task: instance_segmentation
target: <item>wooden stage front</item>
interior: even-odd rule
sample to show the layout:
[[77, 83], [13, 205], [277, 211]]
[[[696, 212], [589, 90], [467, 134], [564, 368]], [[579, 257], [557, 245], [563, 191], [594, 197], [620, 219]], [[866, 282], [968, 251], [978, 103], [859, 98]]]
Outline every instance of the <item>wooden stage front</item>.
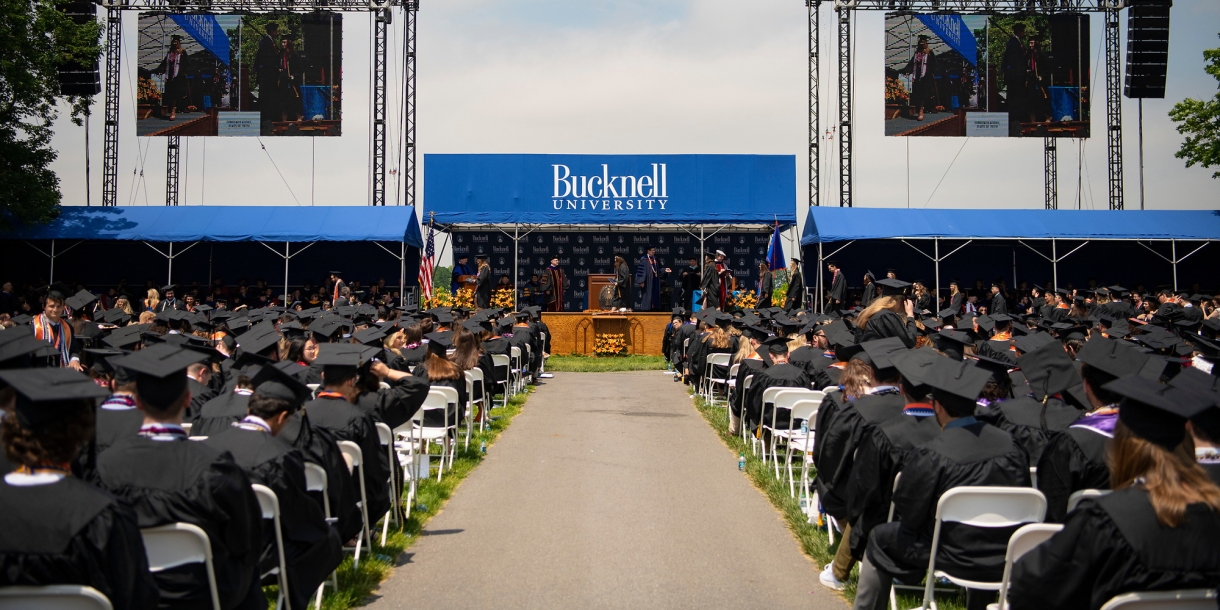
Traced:
[[562, 355], [574, 354], [593, 355], [595, 333], [621, 333], [627, 337], [629, 354], [662, 355], [663, 330], [673, 317], [667, 312], [645, 313], [628, 312], [624, 313], [607, 313], [577, 312], [549, 313], [543, 312], [542, 319], [551, 332], [551, 353]]

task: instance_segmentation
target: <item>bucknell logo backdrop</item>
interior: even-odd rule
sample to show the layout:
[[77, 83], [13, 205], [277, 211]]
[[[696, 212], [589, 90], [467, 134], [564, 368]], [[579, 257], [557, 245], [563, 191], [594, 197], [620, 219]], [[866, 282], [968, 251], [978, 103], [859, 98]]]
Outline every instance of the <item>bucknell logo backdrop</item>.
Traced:
[[[519, 240], [517, 288], [525, 289], [549, 264], [552, 257], [559, 257], [559, 263], [570, 283], [564, 297], [565, 311], [580, 311], [597, 302], [597, 295], [588, 294], [588, 274], [613, 274], [613, 256], [622, 256], [627, 262], [634, 282], [634, 274], [650, 243], [657, 249], [655, 255], [661, 269], [668, 267], [673, 272], [662, 282], [661, 311], [670, 311], [674, 299], [680, 292], [681, 271], [689, 266], [689, 258], [699, 258], [699, 239], [685, 232], [665, 233], [582, 233], [567, 231], [563, 232], [537, 232]], [[721, 232], [706, 240], [707, 250], [725, 252], [739, 288], [753, 291], [757, 289], [759, 262], [765, 259], [770, 232]], [[498, 285], [500, 276], [512, 276], [512, 255], [503, 256], [501, 243], [495, 238], [504, 236], [498, 231], [455, 231], [452, 242], [454, 257], [488, 255], [493, 269], [493, 286]], [[543, 304], [541, 295], [520, 299], [528, 304]], [[632, 296], [638, 304], [640, 288], [633, 285]], [[511, 238], [503, 241], [511, 249]]]

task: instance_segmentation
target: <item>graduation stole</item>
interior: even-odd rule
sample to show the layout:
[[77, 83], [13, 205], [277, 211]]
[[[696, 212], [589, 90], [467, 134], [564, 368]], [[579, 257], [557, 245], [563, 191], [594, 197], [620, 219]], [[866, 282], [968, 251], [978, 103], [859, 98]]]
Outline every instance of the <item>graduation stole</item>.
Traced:
[[40, 462], [32, 467], [24, 465], [17, 467], [14, 473], [24, 475], [49, 474], [60, 475], [66, 477], [71, 476], [71, 465], [67, 462], [60, 463], [48, 462]]
[[1113, 438], [1116, 425], [1118, 418], [1118, 409], [1111, 406], [1107, 406], [1098, 409], [1092, 413], [1078, 420], [1069, 427], [1091, 430], [1109, 438]]
[[323, 398], [338, 399], [346, 401], [348, 399], [342, 393], [335, 391], [321, 391], [317, 393], [317, 398]]
[[69, 349], [73, 338], [72, 327], [61, 319], [60, 323], [51, 323], [43, 312], [36, 315], [33, 326], [36, 339], [51, 343], [60, 354], [61, 360], [60, 366], [67, 366], [69, 359]]

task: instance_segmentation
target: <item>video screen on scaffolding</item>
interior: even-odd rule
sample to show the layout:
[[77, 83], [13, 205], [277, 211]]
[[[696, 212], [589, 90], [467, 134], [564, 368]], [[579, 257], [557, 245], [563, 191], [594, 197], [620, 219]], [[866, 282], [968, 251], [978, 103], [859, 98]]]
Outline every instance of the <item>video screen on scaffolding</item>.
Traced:
[[1089, 137], [1091, 68], [1089, 56], [1090, 23], [1088, 15], [982, 15], [893, 13], [886, 13], [885, 60], [885, 132], [886, 136], [997, 137]]
[[140, 13], [138, 27], [137, 136], [341, 136], [342, 15], [335, 13], [319, 12], [303, 14], [277, 13], [268, 14]]

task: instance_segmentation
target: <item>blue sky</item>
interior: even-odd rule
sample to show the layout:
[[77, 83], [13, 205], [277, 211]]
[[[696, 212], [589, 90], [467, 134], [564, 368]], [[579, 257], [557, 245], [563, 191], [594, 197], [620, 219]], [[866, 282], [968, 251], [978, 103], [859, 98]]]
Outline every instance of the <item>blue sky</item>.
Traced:
[[[806, 193], [807, 108], [805, 7], [799, 0], [755, 0], [747, 3], [722, 0], [518, 0], [424, 0], [419, 16], [418, 146], [421, 154], [435, 152], [607, 153], [756, 153], [797, 155], [799, 218], [803, 218]], [[1042, 207], [1042, 141], [910, 139], [910, 163], [905, 139], [884, 137], [881, 116], [883, 13], [859, 12], [856, 39], [856, 205], [875, 207]], [[345, 20], [344, 137], [326, 139], [264, 139], [266, 153], [254, 139], [184, 138], [182, 202], [189, 205], [364, 205], [368, 199], [368, 118], [369, 16], [349, 13]], [[1212, 170], [1185, 167], [1173, 154], [1182, 142], [1166, 115], [1175, 100], [1213, 96], [1218, 83], [1203, 72], [1202, 50], [1220, 46], [1220, 1], [1180, 0], [1173, 7], [1168, 99], [1145, 101], [1145, 165], [1147, 208], [1220, 208], [1220, 183], [1210, 178]], [[135, 138], [132, 97], [136, 33], [134, 12], [127, 14], [118, 198], [120, 205], [164, 204], [165, 141]], [[1060, 207], [1106, 208], [1105, 139], [1060, 142]], [[54, 143], [61, 154], [56, 164], [66, 205], [84, 205], [85, 131], [60, 118]], [[1124, 99], [1127, 207], [1139, 207], [1136, 102]], [[823, 128], [834, 114], [833, 11], [823, 6]], [[100, 202], [102, 125], [100, 96], [91, 126], [92, 202]], [[834, 200], [834, 159], [826, 158], [823, 172], [824, 198]], [[1101, 50], [1101, 18], [1092, 17], [1093, 60]], [[1095, 104], [1093, 133], [1104, 134], [1104, 109]], [[397, 14], [392, 29], [391, 49], [399, 48], [402, 21]], [[393, 117], [400, 103], [396, 92], [390, 102]], [[395, 74], [390, 89], [402, 89]], [[396, 122], [389, 139], [397, 142]], [[392, 75], [400, 61], [391, 59]]]

